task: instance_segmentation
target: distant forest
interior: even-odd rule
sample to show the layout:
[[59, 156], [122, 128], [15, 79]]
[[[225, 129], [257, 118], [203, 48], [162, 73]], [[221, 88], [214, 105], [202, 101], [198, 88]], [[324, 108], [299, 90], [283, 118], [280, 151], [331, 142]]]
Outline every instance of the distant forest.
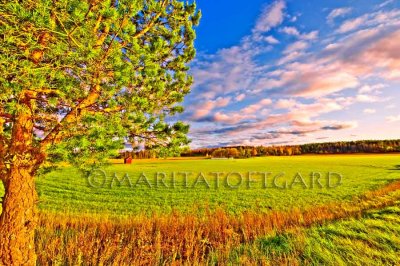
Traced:
[[[356, 141], [336, 142], [316, 143], [297, 145], [271, 146], [237, 146], [213, 148], [201, 148], [199, 149], [187, 150], [181, 153], [181, 157], [197, 157], [195, 156], [218, 158], [246, 158], [258, 156], [287, 156], [307, 154], [340, 154], [363, 153], [385, 153], [400, 152], [400, 139], [396, 140], [366, 140]], [[134, 159], [138, 159], [155, 158], [159, 157], [155, 151], [149, 150], [143, 150], [135, 152], [124, 152], [125, 157], [130, 156]]]

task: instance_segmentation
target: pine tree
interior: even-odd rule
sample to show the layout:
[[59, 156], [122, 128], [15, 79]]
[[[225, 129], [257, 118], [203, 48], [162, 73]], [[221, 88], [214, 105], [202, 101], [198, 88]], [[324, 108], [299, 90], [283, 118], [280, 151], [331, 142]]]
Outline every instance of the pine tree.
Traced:
[[192, 78], [188, 74], [188, 64], [195, 56], [194, 40], [195, 36], [194, 28], [198, 23], [200, 16], [195, 5], [175, 0], [112, 1], [86, 0], [65, 0], [9, 1], [1, 0], [0, 7], [0, 175], [5, 191], [0, 219], [0, 265], [35, 265], [34, 230], [37, 222], [36, 207], [37, 197], [34, 180], [45, 164], [60, 160], [67, 160], [85, 171], [91, 170], [88, 161], [98, 164], [123, 147], [124, 141], [139, 142], [145, 140], [147, 145], [155, 149], [174, 149], [189, 142], [186, 137], [188, 126], [180, 122], [172, 124], [166, 122], [166, 118], [183, 110], [179, 104], [190, 89]]

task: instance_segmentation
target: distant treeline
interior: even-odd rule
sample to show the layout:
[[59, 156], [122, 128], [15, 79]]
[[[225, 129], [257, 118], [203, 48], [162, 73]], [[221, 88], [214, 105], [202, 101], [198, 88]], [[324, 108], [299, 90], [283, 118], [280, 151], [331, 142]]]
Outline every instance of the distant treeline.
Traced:
[[150, 150], [132, 151], [127, 151], [121, 152], [119, 158], [126, 158], [130, 157], [133, 159], [150, 159], [162, 157], [163, 156], [159, 156], [157, 152], [149, 149]]
[[[286, 156], [306, 154], [339, 154], [362, 153], [381, 153], [400, 152], [400, 140], [363, 140], [361, 141], [333, 142], [321, 143], [316, 143], [297, 145], [271, 146], [239, 146], [212, 148], [203, 148], [190, 150], [186, 150], [180, 154], [183, 157], [192, 157], [201, 156], [217, 158], [246, 158], [258, 156]], [[148, 149], [150, 150], [130, 151], [125, 151], [120, 154], [119, 158], [125, 158], [130, 157], [133, 159], [148, 159], [164, 157], [159, 154], [154, 150]]]
[[196, 156], [206, 156], [219, 158], [224, 157], [245, 158], [257, 156], [286, 156], [306, 154], [339, 154], [362, 153], [381, 153], [400, 152], [400, 140], [365, 140], [360, 141], [336, 142], [319, 143], [315, 143], [299, 145], [271, 146], [239, 146], [215, 148], [204, 148], [187, 151], [181, 154], [181, 156], [189, 157]]

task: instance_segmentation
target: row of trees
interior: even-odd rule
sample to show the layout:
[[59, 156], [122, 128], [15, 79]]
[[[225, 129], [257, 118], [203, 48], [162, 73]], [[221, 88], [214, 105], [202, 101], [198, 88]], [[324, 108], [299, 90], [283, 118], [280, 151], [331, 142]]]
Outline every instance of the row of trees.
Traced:
[[181, 154], [181, 156], [209, 156], [218, 158], [223, 157], [246, 158], [254, 156], [288, 156], [306, 154], [335, 154], [358, 153], [377, 153], [400, 152], [400, 140], [381, 140], [377, 141], [373, 140], [360, 140], [362, 141], [338, 142], [316, 143], [298, 145], [274, 146], [259, 146], [255, 147], [249, 146], [242, 146], [218, 148], [204, 148], [187, 151]]
[[233, 147], [231, 148], [220, 148], [216, 149], [210, 154], [206, 154], [206, 156], [210, 156], [214, 158], [247, 158], [258, 155], [256, 148], [243, 148], [241, 147], [237, 148]]
[[[162, 151], [149, 148], [138, 151], [124, 151], [119, 154], [116, 158], [122, 158], [143, 159], [149, 159], [170, 157], [187, 156], [203, 156], [217, 158], [248, 158], [253, 156], [257, 156], [258, 153], [256, 147], [249, 148], [237, 147], [232, 147], [230, 148], [202, 149], [200, 153], [194, 150], [185, 149], [181, 152], [174, 152], [170, 150], [167, 152], [162, 152]], [[191, 155], [193, 151], [197, 155]], [[203, 154], [204, 150], [206, 152]]]
[[145, 148], [141, 150], [139, 150], [135, 149], [131, 151], [127, 150], [121, 152], [115, 157], [114, 158], [120, 159], [124, 158], [141, 159], [153, 159], [158, 158], [177, 157], [181, 156], [182, 153], [186, 153], [190, 151], [189, 146], [185, 146], [181, 145], [183, 146], [170, 147], [150, 146], [145, 146]]
[[127, 158], [129, 157], [133, 159], [150, 159], [157, 158], [159, 157], [156, 151], [154, 150], [143, 150], [135, 152], [133, 151], [125, 151], [120, 154], [117, 158]]

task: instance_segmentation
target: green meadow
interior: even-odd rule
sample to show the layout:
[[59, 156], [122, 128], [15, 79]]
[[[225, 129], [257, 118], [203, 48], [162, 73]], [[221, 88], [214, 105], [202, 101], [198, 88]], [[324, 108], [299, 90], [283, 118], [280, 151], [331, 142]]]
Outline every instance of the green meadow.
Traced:
[[[244, 244], [232, 250], [227, 260], [234, 265], [245, 261], [252, 264], [262, 264], [262, 262], [271, 261], [283, 264], [294, 265], [400, 265], [400, 241], [398, 236], [400, 235], [400, 201], [398, 201], [392, 206], [368, 211], [358, 218], [350, 218], [305, 229], [297, 230], [290, 232], [262, 237], [258, 238], [250, 244]], [[398, 190], [389, 197], [399, 196]], [[218, 260], [218, 256], [214, 254], [214, 260]]]
[[36, 184], [39, 197], [40, 219], [35, 241], [36, 249], [40, 251], [37, 265], [44, 265], [55, 259], [59, 265], [80, 265], [105, 264], [137, 265], [145, 261], [152, 265], [173, 263], [183, 264], [194, 256], [194, 262], [212, 265], [399, 265], [400, 201], [399, 179], [400, 173], [400, 158], [398, 154], [354, 155], [331, 155], [277, 156], [230, 160], [215, 160], [200, 158], [180, 158], [160, 160], [136, 160], [129, 166], [115, 159], [109, 167], [95, 170], [85, 178], [73, 167], [65, 165], [54, 171], [37, 178]]
[[[248, 210], [260, 212], [267, 212], [271, 210], [289, 210], [295, 208], [302, 209], [331, 202], [348, 201], [368, 190], [377, 188], [399, 178], [400, 174], [398, 167], [400, 159], [398, 154], [387, 155], [320, 155], [281, 157], [261, 157], [246, 159], [224, 160], [199, 159], [189, 158], [158, 160], [136, 160], [129, 166], [115, 160], [111, 166], [95, 171], [88, 177], [83, 177], [76, 169], [66, 166], [36, 179], [39, 198], [39, 207], [43, 212], [82, 213], [91, 213], [108, 215], [127, 216], [140, 213], [169, 213], [175, 211], [183, 213], [200, 213], [221, 208], [230, 213], [235, 214]], [[331, 175], [330, 186], [328, 182], [328, 173], [336, 173]]]

